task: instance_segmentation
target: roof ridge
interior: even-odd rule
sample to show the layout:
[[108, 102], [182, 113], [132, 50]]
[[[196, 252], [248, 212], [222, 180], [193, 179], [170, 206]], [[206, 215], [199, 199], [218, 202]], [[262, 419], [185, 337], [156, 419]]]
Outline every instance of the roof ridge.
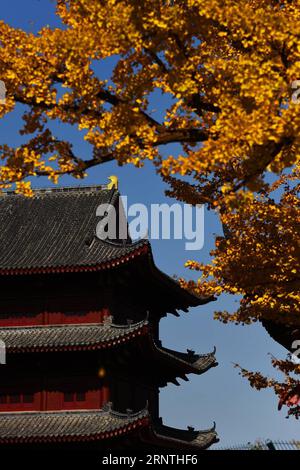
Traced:
[[[97, 185], [77, 186], [63, 186], [49, 187], [31, 188], [35, 194], [63, 193], [67, 194], [77, 192], [87, 193], [92, 192], [92, 193], [100, 191], [105, 191], [103, 190], [110, 191], [105, 183], [101, 185]], [[9, 196], [24, 196], [21, 194], [17, 193], [13, 190], [6, 190], [8, 191], [2, 190], [2, 195]]]
[[14, 417], [15, 416], [33, 416], [37, 415], [40, 417], [46, 416], [61, 415], [84, 414], [103, 414], [107, 412], [101, 408], [99, 409], [87, 409], [65, 410], [33, 410], [11, 411], [6, 411], [0, 412], [0, 417], [10, 416]]
[[72, 417], [80, 415], [82, 416], [87, 415], [88, 417], [92, 415], [101, 416], [109, 414], [113, 417], [124, 419], [133, 418], [149, 415], [149, 411], [147, 406], [137, 411], [131, 413], [123, 412], [119, 412], [111, 408], [104, 405], [102, 408], [96, 409], [80, 409], [64, 410], [60, 409], [56, 410], [33, 410], [11, 411], [0, 412], [0, 417], [9, 417], [13, 418], [17, 416], [18, 417], [31, 417], [38, 416], [45, 419], [50, 416], [61, 416], [65, 417], [70, 416]]
[[112, 328], [122, 330], [127, 330], [127, 329], [131, 330], [140, 326], [149, 324], [147, 319], [142, 320], [135, 323], [127, 324], [119, 324], [99, 322], [87, 323], [68, 323], [52, 324], [30, 325], [6, 326], [0, 327], [0, 336], [2, 332], [6, 332], [10, 330], [15, 331], [19, 330], [24, 331], [41, 329], [63, 329], [67, 327], [72, 328], [78, 329], [85, 328], [93, 328], [97, 327], [106, 328]]

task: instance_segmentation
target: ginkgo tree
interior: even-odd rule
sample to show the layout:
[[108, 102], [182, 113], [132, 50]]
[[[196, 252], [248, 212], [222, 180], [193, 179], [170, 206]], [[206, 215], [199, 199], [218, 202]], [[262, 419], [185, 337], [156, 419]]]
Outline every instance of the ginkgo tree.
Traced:
[[[217, 238], [210, 265], [202, 265], [196, 260], [187, 261], [187, 267], [199, 271], [199, 280], [195, 282], [181, 280], [182, 285], [198, 292], [219, 295], [223, 293], [240, 294], [241, 301], [237, 312], [217, 312], [215, 316], [225, 322], [232, 321], [245, 324], [260, 320], [276, 341], [293, 351], [293, 342], [300, 338], [299, 265], [299, 193], [300, 107], [293, 87], [300, 77], [300, 0], [103, 0], [57, 0], [56, 11], [62, 23], [60, 28], [45, 27], [35, 35], [0, 22], [0, 78], [6, 85], [6, 101], [0, 105], [1, 118], [13, 111], [18, 103], [24, 106], [22, 134], [25, 142], [16, 148], [0, 142], [0, 181], [2, 189], [13, 186], [17, 192], [31, 196], [29, 177], [46, 176], [55, 182], [66, 173], [82, 179], [90, 168], [114, 159], [121, 165], [129, 163], [142, 167], [144, 160], [152, 160], [162, 178], [169, 184], [168, 195], [190, 204], [205, 204], [219, 215], [224, 228], [224, 236]], [[273, 359], [274, 366], [285, 374], [283, 383], [240, 369], [256, 388], [271, 386], [295, 416], [299, 415], [299, 366], [290, 360]], [[52, 121], [70, 124], [81, 130], [92, 151], [87, 159], [75, 154], [71, 142], [54, 136]], [[151, 94], [156, 91], [166, 95], [171, 103], [159, 121], [151, 110]], [[112, 56], [116, 61], [109, 81], [101, 76], [101, 65]], [[180, 154], [163, 157], [161, 149], [172, 143], [182, 144]]]

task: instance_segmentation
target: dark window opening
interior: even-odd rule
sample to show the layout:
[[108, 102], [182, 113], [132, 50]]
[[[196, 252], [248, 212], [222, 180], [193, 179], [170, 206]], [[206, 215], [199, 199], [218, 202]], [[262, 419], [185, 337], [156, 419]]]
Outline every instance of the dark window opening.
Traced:
[[84, 392], [64, 392], [64, 402], [84, 402], [86, 399], [86, 393]]
[[76, 401], [83, 402], [81, 401], [85, 401], [86, 397], [84, 392], [80, 392], [76, 393]]
[[0, 395], [0, 404], [6, 404], [7, 402], [7, 396], [5, 395]]
[[23, 397], [23, 402], [26, 403], [33, 403], [34, 399], [34, 395], [31, 393], [26, 393], [28, 394], [24, 394]]
[[64, 401], [66, 402], [70, 402], [74, 401], [73, 393], [67, 392], [65, 392], [64, 395]]
[[4, 394], [0, 395], [0, 404], [7, 404], [28, 403], [33, 403], [34, 401], [34, 394], [32, 393], [19, 393], [21, 394], [13, 393], [7, 393], [9, 394]]
[[21, 399], [20, 395], [16, 394], [14, 394], [10, 396], [10, 403], [20, 403]]

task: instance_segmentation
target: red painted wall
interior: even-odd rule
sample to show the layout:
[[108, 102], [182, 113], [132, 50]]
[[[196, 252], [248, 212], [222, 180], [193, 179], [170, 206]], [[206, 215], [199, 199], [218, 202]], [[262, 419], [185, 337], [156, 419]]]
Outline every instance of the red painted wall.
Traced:
[[46, 311], [35, 313], [26, 312], [14, 313], [0, 313], [0, 327], [19, 326], [30, 326], [62, 324], [98, 323], [102, 323], [107, 316], [109, 316], [109, 312], [108, 308], [104, 308], [98, 311], [66, 312], [52, 312]]
[[109, 388], [106, 382], [99, 379], [92, 380], [85, 377], [74, 379], [66, 378], [66, 383], [54, 387], [46, 383], [42, 385], [37, 383], [25, 384], [17, 384], [13, 387], [8, 388], [4, 386], [1, 387], [0, 402], [0, 412], [21, 411], [44, 411], [67, 410], [92, 409], [101, 409], [106, 402], [109, 401]]

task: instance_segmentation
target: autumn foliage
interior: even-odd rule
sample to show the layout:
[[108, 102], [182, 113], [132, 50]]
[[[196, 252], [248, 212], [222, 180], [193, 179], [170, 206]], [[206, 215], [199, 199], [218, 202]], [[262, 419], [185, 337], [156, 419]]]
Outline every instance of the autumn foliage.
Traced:
[[[16, 149], [2, 143], [0, 147], [0, 181], [3, 189], [14, 183], [17, 191], [30, 195], [29, 176], [46, 175], [56, 183], [60, 175], [67, 173], [81, 179], [92, 166], [115, 159], [121, 164], [131, 163], [141, 167], [145, 159], [152, 160], [161, 176], [169, 185], [169, 195], [187, 203], [196, 204], [204, 203], [218, 213], [224, 228], [224, 236], [217, 238], [211, 264], [204, 266], [197, 261], [187, 261], [187, 267], [199, 271], [199, 282], [181, 281], [183, 285], [199, 292], [219, 295], [223, 293], [238, 294], [242, 300], [236, 312], [217, 312], [215, 316], [223, 321], [247, 323], [260, 320], [275, 339], [292, 351], [292, 343], [300, 337], [299, 257], [299, 195], [300, 105], [293, 95], [292, 83], [300, 77], [300, 1], [278, 0], [144, 0], [57, 0], [57, 13], [63, 22], [61, 28], [44, 27], [36, 36], [0, 22], [0, 77], [7, 86], [6, 104], [0, 106], [1, 117], [13, 111], [17, 104], [24, 105], [24, 126], [20, 131], [26, 138], [25, 143]], [[241, 370], [254, 387], [272, 386], [282, 399], [297, 387], [299, 370], [291, 361], [275, 361], [274, 366], [286, 375], [283, 383]], [[84, 138], [92, 147], [91, 157], [86, 159], [74, 154], [71, 141], [57, 139], [51, 130], [52, 120], [70, 124], [84, 131]], [[170, 104], [163, 119], [157, 121], [151, 110], [151, 93], [158, 90], [169, 98]], [[109, 81], [101, 78], [99, 71], [107, 58], [116, 58], [116, 64]], [[160, 149], [171, 143], [181, 143], [182, 153], [164, 158]], [[297, 402], [290, 403], [297, 416]]]

